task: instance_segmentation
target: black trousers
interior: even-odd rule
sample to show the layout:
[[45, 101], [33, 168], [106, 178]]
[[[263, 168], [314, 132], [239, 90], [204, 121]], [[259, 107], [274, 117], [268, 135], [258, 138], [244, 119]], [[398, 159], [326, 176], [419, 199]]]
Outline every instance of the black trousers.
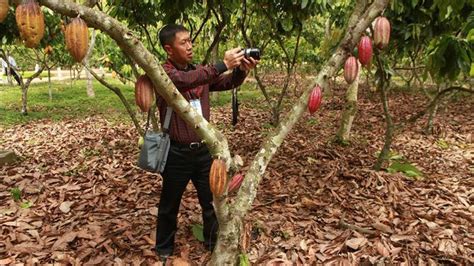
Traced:
[[177, 229], [177, 217], [182, 196], [190, 179], [197, 191], [198, 199], [202, 209], [203, 227], [206, 248], [212, 250], [216, 242], [217, 237], [218, 223], [212, 203], [213, 199], [209, 184], [209, 173], [212, 160], [210, 153], [205, 145], [196, 149], [191, 149], [186, 146], [179, 146], [172, 143], [169, 152], [166, 166], [164, 172], [162, 173], [163, 183], [158, 210], [158, 214], [156, 236], [156, 250], [158, 254], [163, 255], [172, 254], [174, 249], [174, 240]]
[[[18, 85], [21, 85], [20, 80], [20, 78], [17, 72], [11, 68], [10, 69], [10, 73], [14, 78], [17, 81]], [[5, 75], [9, 75], [6, 73], [8, 72], [8, 68], [4, 68], [4, 71]]]

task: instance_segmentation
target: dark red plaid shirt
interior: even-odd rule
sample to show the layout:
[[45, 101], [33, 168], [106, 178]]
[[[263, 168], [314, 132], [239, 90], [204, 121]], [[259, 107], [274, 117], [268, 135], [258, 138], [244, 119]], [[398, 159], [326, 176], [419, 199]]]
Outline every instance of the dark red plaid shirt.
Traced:
[[[202, 108], [203, 117], [209, 121], [210, 117], [209, 91], [220, 91], [232, 89], [233, 85], [236, 87], [242, 84], [247, 74], [241, 70], [235, 71], [236, 75], [232, 81], [232, 73], [228, 74], [221, 74], [227, 70], [225, 64], [221, 62], [211, 65], [204, 66], [200, 65], [189, 65], [185, 70], [179, 69], [168, 59], [163, 65], [163, 68], [177, 88], [188, 101], [199, 98]], [[201, 138], [194, 132], [192, 127], [190, 127], [173, 111], [170, 124], [170, 139], [180, 143], [188, 143], [201, 141]], [[168, 106], [166, 102], [159, 94], [157, 97], [157, 105], [159, 109], [161, 125], [163, 125], [166, 110]]]

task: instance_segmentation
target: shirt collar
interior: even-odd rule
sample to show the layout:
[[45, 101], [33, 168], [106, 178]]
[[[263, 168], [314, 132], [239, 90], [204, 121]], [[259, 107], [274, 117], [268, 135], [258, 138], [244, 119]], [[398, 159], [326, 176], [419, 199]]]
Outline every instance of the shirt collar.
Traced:
[[184, 71], [194, 70], [197, 68], [192, 64], [188, 64], [184, 69], [176, 65], [172, 60], [168, 58], [166, 62], [166, 63], [171, 65], [175, 68], [179, 70]]

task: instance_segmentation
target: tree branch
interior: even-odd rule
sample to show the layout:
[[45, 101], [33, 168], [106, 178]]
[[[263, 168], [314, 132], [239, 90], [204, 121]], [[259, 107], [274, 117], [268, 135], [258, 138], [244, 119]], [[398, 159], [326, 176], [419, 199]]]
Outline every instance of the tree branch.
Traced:
[[204, 141], [214, 157], [219, 157], [227, 162], [228, 166], [232, 163], [227, 141], [224, 135], [209, 123], [191, 107], [189, 103], [176, 88], [162, 67], [153, 54], [146, 49], [137, 36], [118, 21], [103, 13], [68, 1], [52, 0], [38, 0], [41, 4], [61, 14], [74, 17], [80, 14], [83, 19], [87, 22], [88, 26], [100, 29], [114, 39], [121, 49], [133, 59], [148, 75], [155, 86], [155, 92], [160, 95], [187, 124], [195, 129], [195, 131]]
[[85, 67], [92, 75], [98, 81], [104, 86], [106, 87], [115, 93], [120, 99], [124, 105], [132, 120], [140, 136], [144, 136], [144, 133], [136, 118], [134, 111], [133, 111], [119, 88], [109, 83], [103, 78], [99, 76], [96, 72], [91, 69], [90, 69], [88, 65], [84, 65]]
[[197, 38], [204, 27], [205, 23], [209, 20], [211, 12], [210, 8], [208, 8], [207, 11], [206, 16], [200, 26], [198, 30], [192, 39], [193, 44], [194, 43], [196, 39]]
[[442, 97], [449, 92], [456, 90], [470, 93], [474, 93], [474, 90], [466, 88], [459, 86], [452, 86], [450, 87], [445, 89], [439, 92], [425, 109], [421, 111], [404, 122], [408, 122], [412, 123], [422, 117], [435, 106]]
[[387, 5], [390, 0], [376, 0], [365, 10], [366, 1], [358, 1], [354, 10], [349, 20], [345, 35], [336, 51], [321, 69], [316, 78], [314, 84], [307, 88], [299, 99], [294, 105], [288, 116], [280, 124], [265, 140], [261, 149], [257, 154], [251, 164], [233, 205], [233, 217], [243, 217], [251, 207], [257, 193], [256, 187], [258, 186], [269, 162], [290, 131], [307, 110], [307, 99], [313, 87], [318, 84], [323, 88], [327, 86], [328, 79], [334, 75], [340, 68], [364, 32], [370, 24], [383, 10]]

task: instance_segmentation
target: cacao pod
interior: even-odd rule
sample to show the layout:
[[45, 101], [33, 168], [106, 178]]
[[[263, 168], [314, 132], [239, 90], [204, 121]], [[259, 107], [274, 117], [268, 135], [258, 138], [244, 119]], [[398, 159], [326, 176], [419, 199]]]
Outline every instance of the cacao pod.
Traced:
[[316, 85], [315, 89], [314, 87], [309, 97], [308, 104], [308, 109], [310, 113], [311, 114], [312, 114], [319, 109], [320, 105], [321, 105], [322, 97], [321, 89], [319, 85]]
[[385, 48], [388, 44], [389, 43], [390, 35], [391, 28], [390, 23], [386, 17], [381, 16], [377, 18], [375, 22], [374, 33], [374, 43], [377, 48], [381, 49]]
[[38, 3], [34, 0], [25, 0], [22, 4], [18, 5], [16, 9], [16, 20], [20, 34], [20, 36], [25, 42], [25, 46], [29, 48], [33, 48], [37, 46], [40, 42], [43, 37], [45, 29], [44, 16]]
[[234, 175], [229, 183], [228, 190], [228, 192], [231, 192], [239, 188], [241, 185], [243, 181], [244, 177], [242, 174], [238, 173], [239, 174]]
[[212, 164], [211, 166], [209, 178], [210, 188], [213, 195], [217, 197], [221, 196], [224, 192], [226, 187], [227, 176], [226, 165], [224, 161], [220, 159], [214, 159]]
[[373, 50], [372, 49], [372, 44], [371, 39], [367, 36], [363, 36], [360, 41], [358, 45], [358, 48], [359, 60], [362, 65], [366, 66], [370, 64], [372, 57]]
[[138, 105], [142, 112], [148, 112], [153, 103], [154, 99], [154, 87], [152, 82], [147, 75], [141, 75], [137, 80], [135, 84], [135, 100], [137, 105]]
[[8, 14], [9, 8], [9, 0], [0, 0], [0, 23], [4, 21]]
[[352, 84], [356, 78], [358, 74], [359, 68], [357, 60], [354, 56], [350, 56], [346, 61], [344, 67], [344, 77], [346, 81], [348, 84]]
[[87, 25], [84, 20], [79, 17], [75, 17], [66, 27], [65, 32], [65, 36], [66, 46], [68, 50], [72, 56], [77, 62], [81, 62], [87, 54], [89, 38], [88, 33], [88, 29]]
[[53, 50], [53, 48], [49, 45], [47, 45], [44, 49], [44, 53], [47, 54], [52, 54]]

